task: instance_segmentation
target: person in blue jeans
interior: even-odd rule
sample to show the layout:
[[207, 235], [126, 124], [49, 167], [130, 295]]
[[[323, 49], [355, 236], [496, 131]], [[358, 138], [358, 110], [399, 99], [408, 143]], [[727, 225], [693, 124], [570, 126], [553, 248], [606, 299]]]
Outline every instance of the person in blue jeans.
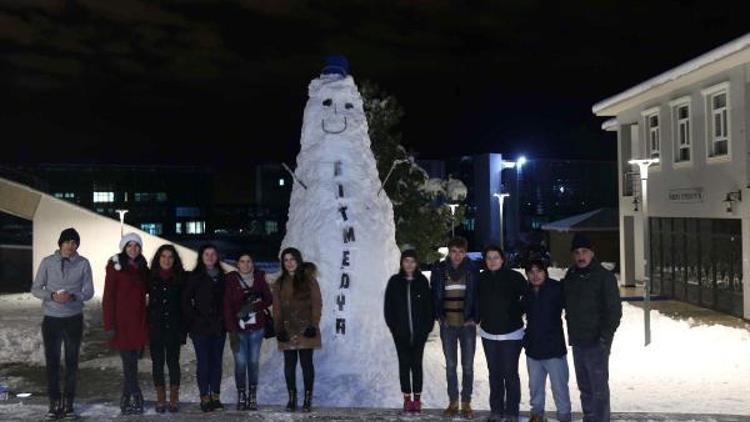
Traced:
[[478, 272], [476, 267], [466, 256], [468, 244], [466, 238], [456, 237], [448, 243], [449, 257], [436, 265], [431, 274], [430, 282], [436, 316], [439, 322], [441, 340], [446, 362], [446, 373], [449, 404], [443, 414], [447, 417], [453, 417], [459, 413], [458, 401], [457, 356], [459, 343], [461, 348], [462, 381], [461, 402], [461, 413], [466, 418], [472, 418], [474, 414], [471, 405], [473, 385], [473, 367], [476, 344], [476, 322], [477, 318], [476, 291]]
[[257, 410], [257, 386], [258, 382], [260, 353], [263, 340], [265, 336], [265, 325], [268, 318], [265, 311], [272, 305], [273, 299], [270, 289], [265, 280], [265, 273], [255, 269], [253, 259], [250, 253], [242, 252], [237, 263], [238, 271], [229, 273], [227, 277], [224, 301], [224, 319], [235, 361], [235, 382], [237, 390], [237, 410]]
[[546, 263], [541, 260], [532, 260], [525, 266], [526, 276], [531, 287], [525, 295], [523, 300], [527, 318], [527, 324], [524, 342], [529, 381], [531, 412], [530, 422], [540, 422], [544, 420], [546, 379], [549, 375], [552, 391], [557, 411], [557, 419], [561, 422], [571, 422], [571, 405], [568, 386], [569, 372], [567, 360], [567, 351], [562, 323], [562, 313], [564, 306], [564, 294], [562, 285], [559, 281], [549, 278]]

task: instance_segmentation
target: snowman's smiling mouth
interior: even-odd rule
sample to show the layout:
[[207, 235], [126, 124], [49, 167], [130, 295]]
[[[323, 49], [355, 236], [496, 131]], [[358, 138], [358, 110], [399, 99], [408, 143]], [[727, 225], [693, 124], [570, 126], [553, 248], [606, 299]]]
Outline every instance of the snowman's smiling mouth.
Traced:
[[322, 129], [325, 133], [332, 134], [338, 134], [342, 133], [347, 129], [348, 125], [347, 119], [345, 116], [343, 119], [343, 125], [340, 125], [340, 128], [337, 128], [335, 124], [333, 127], [327, 127], [326, 124], [326, 119], [322, 119], [321, 121], [321, 125]]

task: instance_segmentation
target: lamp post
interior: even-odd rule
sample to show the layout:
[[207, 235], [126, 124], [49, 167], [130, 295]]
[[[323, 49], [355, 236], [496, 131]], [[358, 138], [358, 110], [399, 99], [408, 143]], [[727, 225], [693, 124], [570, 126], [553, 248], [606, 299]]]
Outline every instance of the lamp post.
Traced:
[[119, 215], [120, 220], [121, 236], [121, 238], [124, 234], [124, 220], [125, 214], [129, 211], [125, 209], [117, 209], [116, 211]]
[[495, 193], [492, 195], [498, 199], [499, 207], [499, 239], [500, 247], [504, 249], [504, 245], [503, 218], [503, 207], [506, 196], [507, 197], [511, 195], [508, 193]]
[[452, 217], [451, 224], [451, 229], [452, 237], [455, 237], [454, 229], [455, 215], [455, 211], [459, 204], [447, 204], [447, 205], [450, 209]]
[[[644, 250], [649, 241], [648, 218], [648, 196], [647, 192], [648, 172], [648, 168], [652, 165], [659, 163], [659, 158], [651, 159], [635, 159], [628, 161], [629, 165], [638, 165], [641, 183], [641, 200], [640, 200], [643, 223], [643, 234]], [[645, 346], [649, 345], [651, 341], [650, 318], [650, 279], [652, 276], [651, 263], [649, 259], [648, 269], [649, 267], [648, 276], [644, 281], [644, 324]]]

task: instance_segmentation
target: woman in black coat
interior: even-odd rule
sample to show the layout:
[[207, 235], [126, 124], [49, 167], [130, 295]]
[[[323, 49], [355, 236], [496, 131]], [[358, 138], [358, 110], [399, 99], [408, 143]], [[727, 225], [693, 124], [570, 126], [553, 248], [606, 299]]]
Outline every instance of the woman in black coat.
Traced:
[[182, 293], [182, 308], [184, 320], [195, 349], [197, 369], [197, 379], [200, 396], [200, 407], [203, 412], [207, 412], [216, 410], [223, 411], [224, 407], [220, 400], [220, 390], [222, 375], [222, 359], [226, 336], [223, 313], [223, 304], [225, 284], [225, 275], [220, 262], [218, 249], [212, 245], [204, 245], [199, 250], [198, 260], [194, 269], [188, 278]]
[[[401, 256], [399, 273], [392, 276], [388, 282], [385, 294], [384, 306], [385, 320], [393, 336], [398, 356], [401, 388], [404, 396], [404, 412], [421, 413], [421, 396], [423, 380], [422, 364], [424, 348], [428, 335], [432, 331], [435, 319], [433, 305], [428, 280], [420, 271], [415, 250], [405, 250]], [[410, 397], [414, 393], [414, 400]]]
[[[180, 366], [180, 350], [185, 341], [185, 328], [182, 321], [181, 296], [185, 280], [185, 273], [181, 259], [174, 246], [166, 244], [159, 247], [151, 262], [151, 271], [148, 287], [148, 305], [147, 310], [153, 379], [157, 397], [156, 404], [156, 413], [163, 413], [168, 409], [173, 413], [178, 411], [179, 389], [181, 377]], [[169, 372], [170, 398], [168, 407], [166, 401], [166, 386], [164, 368], [165, 362]]]

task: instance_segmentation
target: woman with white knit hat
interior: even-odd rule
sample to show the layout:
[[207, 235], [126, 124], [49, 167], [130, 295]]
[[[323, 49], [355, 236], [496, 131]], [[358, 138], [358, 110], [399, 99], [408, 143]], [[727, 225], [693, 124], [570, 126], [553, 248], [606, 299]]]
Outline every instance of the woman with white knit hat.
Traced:
[[142, 254], [143, 241], [137, 233], [128, 233], [122, 237], [119, 244], [120, 252], [112, 257], [107, 265], [103, 301], [103, 317], [105, 334], [109, 340], [108, 345], [119, 351], [122, 358], [124, 383], [120, 406], [123, 415], [143, 413], [143, 397], [138, 382], [138, 361], [148, 341], [146, 298], [148, 274], [148, 265]]

